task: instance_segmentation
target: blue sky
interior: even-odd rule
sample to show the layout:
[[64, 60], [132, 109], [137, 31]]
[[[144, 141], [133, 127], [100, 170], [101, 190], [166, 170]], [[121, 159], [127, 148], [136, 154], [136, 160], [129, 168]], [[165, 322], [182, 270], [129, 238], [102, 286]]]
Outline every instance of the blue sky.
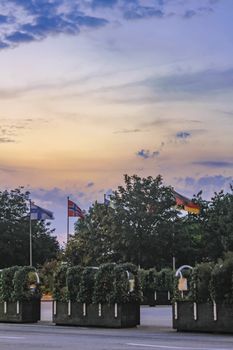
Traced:
[[214, 191], [222, 189], [228, 190], [233, 177], [232, 127], [233, 119], [233, 24], [232, 19], [233, 1], [229, 0], [40, 0], [2, 0], [0, 4], [0, 99], [1, 103], [0, 122], [0, 171], [1, 189], [22, 185], [31, 190], [33, 201], [55, 212], [56, 219], [53, 224], [61, 242], [65, 236], [66, 224], [66, 199], [68, 195], [85, 210], [94, 200], [103, 200], [103, 195], [121, 184], [125, 173], [143, 176], [162, 174], [166, 183], [174, 186], [176, 190], [190, 196], [202, 189], [204, 197], [210, 198]]

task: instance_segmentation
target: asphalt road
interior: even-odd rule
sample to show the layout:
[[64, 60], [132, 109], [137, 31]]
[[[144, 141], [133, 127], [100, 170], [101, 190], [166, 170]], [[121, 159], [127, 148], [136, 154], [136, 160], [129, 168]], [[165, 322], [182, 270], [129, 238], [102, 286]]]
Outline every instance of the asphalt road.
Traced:
[[62, 327], [53, 325], [45, 319], [51, 317], [49, 310], [49, 304], [42, 307], [42, 321], [38, 324], [29, 325], [5, 324], [0, 324], [0, 350], [40, 350], [44, 349], [73, 350], [141, 350], [149, 349], [168, 350], [228, 350], [233, 349], [233, 336], [227, 335], [217, 335], [194, 333], [178, 333], [171, 328], [171, 307], [158, 307], [152, 308], [146, 307], [142, 307], [141, 318], [141, 325], [136, 328], [128, 329], [106, 329], [75, 327]]

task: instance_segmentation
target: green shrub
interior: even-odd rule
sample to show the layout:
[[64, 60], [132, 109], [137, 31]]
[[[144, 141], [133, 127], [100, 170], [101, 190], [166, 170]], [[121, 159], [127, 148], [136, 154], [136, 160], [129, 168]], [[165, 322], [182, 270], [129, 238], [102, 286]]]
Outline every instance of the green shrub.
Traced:
[[18, 266], [14, 266], [12, 267], [3, 269], [1, 272], [1, 292], [0, 297], [1, 301], [12, 301], [13, 299], [14, 286], [13, 281], [15, 273], [21, 268]]
[[110, 297], [110, 302], [113, 303], [126, 303], [130, 301], [130, 299], [131, 295], [129, 283], [128, 274], [124, 266], [122, 265], [117, 265], [114, 269], [113, 291]]
[[192, 297], [195, 302], [204, 303], [210, 301], [211, 299], [209, 286], [210, 286], [211, 275], [213, 268], [213, 264], [211, 263], [203, 263], [196, 265], [194, 269], [192, 271], [190, 289], [191, 287], [191, 293]]
[[231, 257], [225, 259], [222, 263], [216, 264], [212, 272], [210, 283], [210, 292], [212, 300], [213, 300], [217, 303], [226, 303], [233, 304], [233, 258]]
[[78, 297], [78, 301], [82, 303], [92, 303], [92, 299], [94, 291], [95, 280], [95, 276], [98, 270], [97, 268], [90, 267], [86, 267], [83, 271], [81, 276], [80, 287]]
[[24, 266], [26, 267], [22, 267], [15, 272], [13, 280], [14, 287], [13, 298], [15, 301], [30, 300], [37, 299], [41, 297], [40, 289], [35, 276], [36, 270], [35, 268], [28, 266]]
[[69, 300], [73, 301], [77, 301], [80, 291], [80, 284], [82, 276], [83, 268], [84, 267], [78, 266], [74, 266], [67, 269], [66, 277], [66, 281], [68, 294], [67, 296]]
[[68, 266], [65, 264], [61, 264], [56, 270], [54, 274], [54, 281], [53, 294], [53, 298], [58, 301], [68, 301], [69, 299], [67, 285], [67, 272]]
[[157, 285], [155, 286], [155, 290], [158, 291], [168, 291], [172, 292], [173, 288], [174, 280], [174, 273], [172, 270], [168, 268], [165, 268], [158, 272], [157, 275], [156, 281], [157, 279]]
[[121, 265], [123, 269], [127, 271], [133, 275], [134, 281], [134, 288], [133, 290], [129, 292], [129, 302], [137, 302], [137, 303], [142, 301], [142, 292], [141, 285], [138, 272], [138, 267], [131, 263], [125, 263]]
[[111, 295], [113, 295], [114, 291], [113, 287], [114, 283], [114, 278], [115, 278], [114, 274], [115, 264], [113, 263], [108, 263], [100, 266], [100, 267], [96, 274], [94, 289], [93, 298], [93, 302], [95, 303], [99, 303], [103, 304], [110, 303], [111, 299]]

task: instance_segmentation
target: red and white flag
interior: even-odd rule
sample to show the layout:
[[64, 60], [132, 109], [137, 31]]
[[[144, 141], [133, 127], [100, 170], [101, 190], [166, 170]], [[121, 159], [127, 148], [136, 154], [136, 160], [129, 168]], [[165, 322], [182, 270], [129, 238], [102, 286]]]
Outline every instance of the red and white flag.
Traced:
[[84, 213], [81, 209], [77, 204], [70, 200], [68, 200], [68, 217], [80, 217], [78, 218], [84, 219]]

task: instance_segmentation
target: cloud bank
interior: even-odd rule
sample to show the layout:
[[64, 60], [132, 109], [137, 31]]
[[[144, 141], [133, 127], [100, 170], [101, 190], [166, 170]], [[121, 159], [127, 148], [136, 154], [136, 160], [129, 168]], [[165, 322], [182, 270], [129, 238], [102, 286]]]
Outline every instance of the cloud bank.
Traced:
[[83, 28], [96, 29], [104, 26], [111, 22], [133, 21], [149, 18], [154, 18], [159, 20], [176, 15], [182, 17], [187, 20], [200, 15], [211, 13], [216, 5], [217, 1], [205, 0], [191, 0], [187, 3], [183, 1], [163, 0], [62, 0], [1, 0], [0, 7], [0, 49], [4, 49], [17, 46], [22, 43], [26, 43], [41, 40], [49, 36], [61, 34], [78, 35]]

